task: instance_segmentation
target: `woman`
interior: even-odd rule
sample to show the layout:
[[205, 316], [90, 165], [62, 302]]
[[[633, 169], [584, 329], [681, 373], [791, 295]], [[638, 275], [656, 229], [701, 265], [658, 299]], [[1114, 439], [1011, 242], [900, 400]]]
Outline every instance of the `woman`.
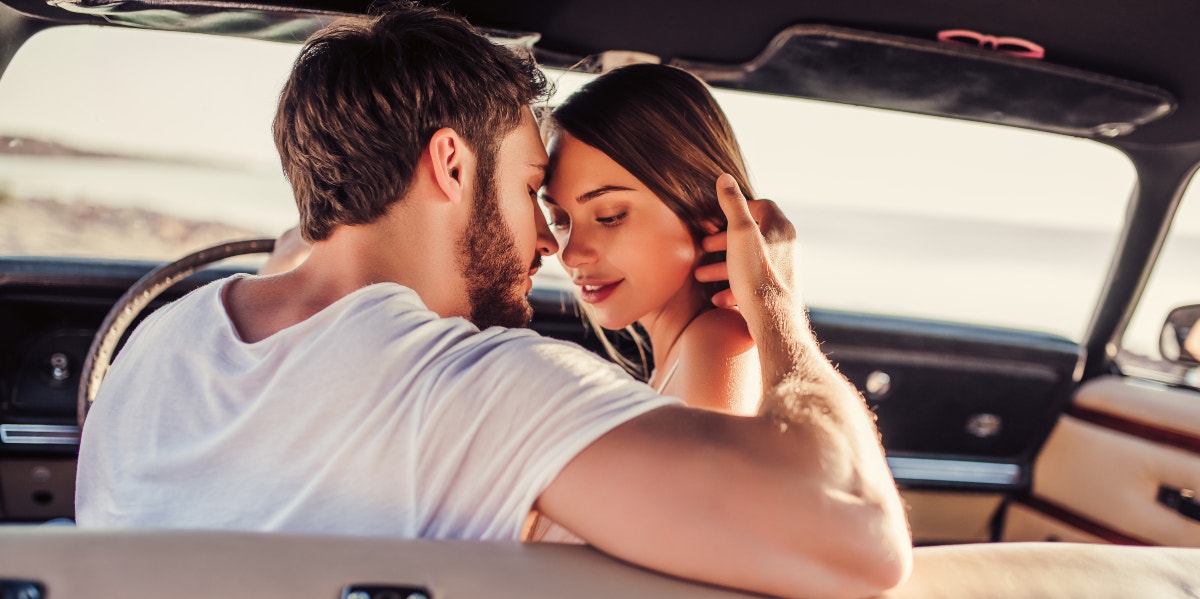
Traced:
[[[741, 152], [726, 118], [705, 85], [686, 71], [662, 65], [642, 64], [616, 69], [588, 83], [554, 111], [548, 125], [550, 172], [541, 197], [549, 213], [549, 223], [559, 245], [559, 258], [571, 275], [593, 329], [629, 329], [641, 349], [640, 337], [630, 328], [636, 321], [649, 337], [655, 370], [646, 379], [659, 393], [677, 396], [692, 406], [746, 415], [756, 414], [761, 400], [761, 376], [755, 345], [739, 312], [714, 305], [713, 299], [727, 284], [702, 283], [694, 276], [699, 265], [723, 258], [705, 253], [700, 240], [726, 226], [713, 183], [721, 173], [731, 173], [747, 198], [753, 198]], [[531, 541], [579, 543], [583, 541], [534, 511], [522, 537]], [[610, 355], [637, 377], [647, 370], [624, 359], [598, 330]]]
[[[679, 396], [691, 405], [741, 414], [755, 414], [762, 394], [757, 354], [743, 318], [733, 309], [715, 307], [711, 301], [722, 286], [699, 282], [693, 275], [699, 265], [716, 257], [706, 255], [699, 242], [707, 235], [725, 227], [713, 183], [723, 171], [732, 174], [748, 198], [753, 198], [741, 152], [723, 112], [702, 82], [685, 71], [664, 65], [642, 64], [616, 69], [587, 84], [553, 112], [549, 127], [550, 175], [541, 195], [560, 248], [559, 257], [578, 287], [588, 320], [602, 329], [619, 330], [638, 322], [649, 337], [655, 369], [646, 379], [661, 393]], [[635, 375], [646, 372], [631, 365]], [[614, 359], [621, 357], [607, 344]]]

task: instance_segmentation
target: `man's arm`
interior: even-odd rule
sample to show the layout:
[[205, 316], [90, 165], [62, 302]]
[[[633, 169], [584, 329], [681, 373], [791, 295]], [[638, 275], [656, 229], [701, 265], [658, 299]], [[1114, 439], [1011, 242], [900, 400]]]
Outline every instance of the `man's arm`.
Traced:
[[732, 293], [760, 350], [764, 392], [763, 405], [757, 417], [738, 417], [687, 408], [661, 408], [615, 428], [579, 454], [540, 497], [538, 508], [597, 547], [620, 558], [670, 574], [783, 597], [860, 597], [873, 595], [902, 583], [911, 568], [911, 544], [904, 512], [870, 416], [861, 397], [822, 355], [785, 275], [770, 258], [761, 233], [731, 177], [718, 180], [718, 193], [730, 224], [720, 243], [728, 246], [727, 264]]

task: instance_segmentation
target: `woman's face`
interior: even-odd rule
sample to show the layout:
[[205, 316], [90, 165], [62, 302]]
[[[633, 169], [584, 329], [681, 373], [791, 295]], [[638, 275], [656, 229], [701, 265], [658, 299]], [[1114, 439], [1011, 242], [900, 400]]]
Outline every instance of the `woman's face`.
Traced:
[[607, 329], [619, 329], [673, 305], [686, 303], [697, 284], [691, 276], [699, 258], [697, 246], [684, 224], [671, 209], [631, 174], [602, 152], [560, 131], [550, 143], [550, 178], [544, 188], [543, 200], [549, 211], [551, 229], [559, 245], [559, 257], [579, 288], [581, 300], [592, 306], [601, 326]]

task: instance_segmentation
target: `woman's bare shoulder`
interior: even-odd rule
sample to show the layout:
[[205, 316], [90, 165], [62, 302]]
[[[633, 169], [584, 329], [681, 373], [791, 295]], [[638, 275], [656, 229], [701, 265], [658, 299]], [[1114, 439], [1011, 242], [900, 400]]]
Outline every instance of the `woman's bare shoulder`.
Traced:
[[753, 348], [755, 343], [748, 330], [745, 320], [737, 310], [726, 308], [718, 308], [704, 312], [696, 317], [683, 333], [681, 340], [684, 350], [700, 350], [711, 355], [716, 354], [728, 356], [741, 354]]
[[672, 386], [667, 388], [667, 392], [680, 396], [690, 405], [735, 414], [748, 415], [756, 413], [761, 399], [761, 389], [758, 360], [753, 339], [741, 314], [732, 309], [715, 309], [698, 316], [684, 332], [680, 344], [679, 369]]

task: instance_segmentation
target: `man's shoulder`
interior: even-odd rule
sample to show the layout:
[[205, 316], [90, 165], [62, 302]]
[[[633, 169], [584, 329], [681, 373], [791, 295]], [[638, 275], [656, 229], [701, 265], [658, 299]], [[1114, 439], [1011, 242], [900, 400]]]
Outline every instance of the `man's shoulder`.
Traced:
[[219, 304], [219, 294], [226, 283], [240, 275], [236, 275], [212, 281], [193, 290], [176, 300], [170, 302], [150, 314], [138, 327], [137, 331], [147, 331], [168, 323], [181, 324], [181, 321], [194, 320], [200, 322], [211, 322], [213, 314], [210, 308]]
[[506, 379], [514, 379], [527, 386], [573, 388], [578, 384], [602, 386], [632, 384], [644, 386], [616, 364], [573, 342], [547, 337], [529, 329], [511, 329], [493, 327], [469, 336], [448, 357], [453, 361], [465, 366], [477, 376], [495, 376]]
[[535, 360], [538, 355], [581, 355], [589, 359], [604, 361], [594, 354], [573, 343], [544, 336], [529, 328], [510, 328], [497, 326], [480, 329], [468, 319], [460, 317], [443, 317], [428, 309], [416, 292], [409, 288], [394, 284], [378, 284], [363, 288], [339, 300], [318, 319], [332, 326], [322, 327], [325, 334], [352, 337], [358, 345], [377, 347], [386, 353], [388, 347], [408, 352], [415, 346], [424, 347], [444, 360], [471, 362], [503, 360], [510, 357], [516, 360]]
[[219, 305], [219, 294], [221, 287], [228, 279], [219, 279], [201, 286], [155, 310], [136, 325], [120, 352], [113, 357], [114, 370], [110, 372], [110, 378], [118, 379], [112, 375], [133, 364], [143, 365], [149, 363], [161, 364], [165, 361], [176, 360], [182, 355], [193, 355], [187, 348], [211, 347], [214, 341], [213, 337], [223, 330], [221, 316], [215, 307]]
[[492, 349], [502, 349], [520, 352], [530, 352], [539, 354], [580, 356], [590, 360], [607, 363], [603, 358], [575, 343], [546, 336], [530, 328], [509, 328], [496, 326], [480, 330], [466, 320], [458, 319], [474, 332], [469, 338], [469, 342]]

